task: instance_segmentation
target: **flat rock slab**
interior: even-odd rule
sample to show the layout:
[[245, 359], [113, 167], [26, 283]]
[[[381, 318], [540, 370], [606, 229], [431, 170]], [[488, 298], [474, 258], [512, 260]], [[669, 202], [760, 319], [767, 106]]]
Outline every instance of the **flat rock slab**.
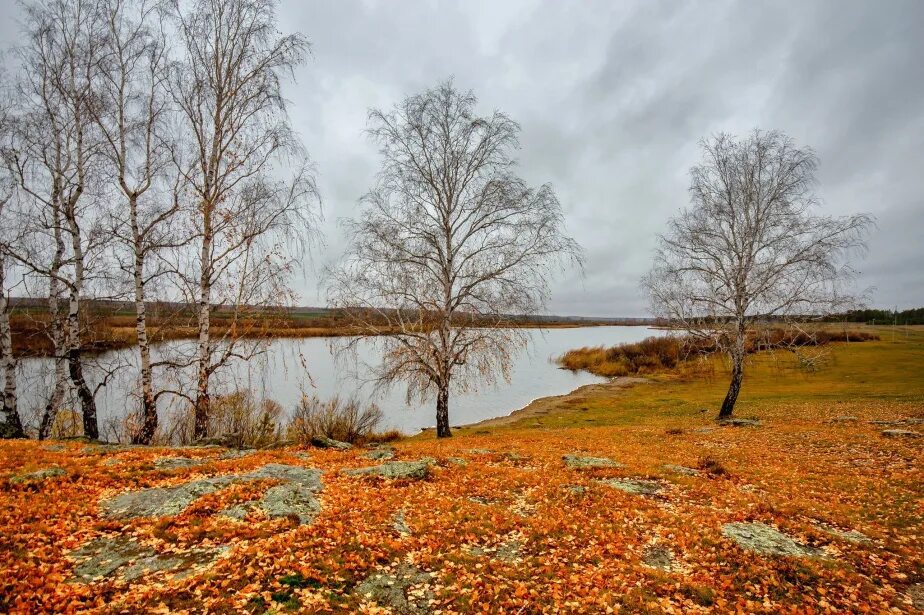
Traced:
[[881, 434], [886, 437], [895, 438], [908, 438], [915, 439], [924, 437], [924, 434], [914, 431], [902, 429], [889, 429], [881, 431]]
[[607, 458], [572, 455], [564, 455], [562, 459], [567, 467], [574, 469], [603, 468], [615, 468], [624, 467], [623, 464]]
[[914, 608], [924, 610], [924, 583], [917, 583], [907, 588], [906, 592]]
[[673, 473], [678, 474], [689, 476], [696, 476], [700, 474], [700, 470], [693, 468], [685, 466], [673, 464], [666, 464], [662, 467], [666, 470]]
[[789, 536], [770, 526], [759, 522], [737, 522], [723, 525], [722, 533], [746, 550], [766, 555], [808, 557], [817, 557], [821, 555], [820, 550], [799, 543]]
[[856, 422], [859, 420], [858, 417], [850, 415], [843, 415], [841, 416], [834, 417], [824, 422], [829, 423], [835, 423], [833, 424], [841, 423]]
[[10, 478], [10, 482], [16, 484], [37, 482], [41, 482], [51, 478], [62, 476], [66, 474], [66, 472], [63, 468], [55, 467], [50, 468], [44, 468], [36, 471], [18, 475], [15, 475]]
[[96, 444], [85, 446], [81, 449], [80, 453], [86, 455], [102, 455], [118, 453], [137, 449], [140, 445], [122, 444]]
[[277, 480], [297, 483], [307, 487], [314, 491], [320, 491], [322, 487], [321, 477], [323, 472], [315, 468], [273, 463], [264, 466], [241, 476], [239, 480]]
[[489, 455], [493, 454], [493, 450], [478, 448], [474, 448], [472, 449], [468, 449], [466, 452], [473, 455]]
[[816, 522], [815, 527], [823, 532], [851, 543], [858, 544], [866, 544], [871, 542], [871, 539], [863, 533], [856, 530], [844, 530], [823, 522]]
[[390, 608], [396, 613], [403, 615], [418, 615], [431, 612], [430, 603], [435, 597], [428, 585], [434, 576], [413, 566], [406, 564], [401, 564], [392, 571], [377, 572], [369, 576], [357, 586], [354, 591], [358, 596], [384, 607]]
[[315, 496], [315, 490], [305, 485], [298, 483], [288, 483], [272, 487], [266, 492], [257, 506], [271, 518], [296, 517], [301, 525], [310, 523], [320, 511], [320, 504]]
[[667, 572], [673, 571], [678, 567], [675, 556], [671, 550], [663, 546], [657, 545], [650, 545], [645, 548], [642, 561], [646, 566]]
[[320, 470], [282, 464], [268, 464], [241, 476], [232, 475], [195, 480], [172, 487], [158, 487], [123, 493], [101, 503], [103, 515], [110, 518], [125, 518], [173, 516], [179, 514], [198, 498], [222, 489], [235, 483], [258, 480], [282, 480], [285, 484], [269, 489], [260, 504], [270, 516], [280, 516], [297, 515], [302, 522], [312, 519], [317, 513], [319, 506], [313, 494], [322, 489]]
[[514, 562], [520, 559], [523, 545], [518, 539], [512, 539], [504, 542], [499, 545], [495, 553], [495, 558], [505, 562]]
[[347, 450], [353, 448], [352, 444], [332, 439], [326, 436], [314, 436], [311, 441], [312, 445], [319, 448], [329, 448], [339, 450]]
[[883, 420], [874, 420], [870, 421], [871, 424], [883, 426], [919, 425], [924, 424], [924, 418], [903, 418], [905, 419]]
[[393, 451], [386, 449], [376, 449], [366, 453], [361, 456], [365, 458], [372, 460], [384, 460], [393, 459], [394, 455]]
[[118, 577], [129, 582], [147, 574], [162, 571], [170, 571], [174, 578], [182, 578], [195, 572], [195, 568], [209, 564], [223, 551], [220, 549], [196, 550], [180, 553], [170, 553], [162, 554], [140, 544], [128, 537], [98, 538], [69, 554], [76, 562], [70, 582], [89, 583], [104, 578]]
[[613, 488], [635, 495], [653, 495], [659, 493], [662, 488], [661, 484], [656, 481], [641, 479], [627, 479], [618, 478], [614, 479], [606, 479], [599, 482]]
[[376, 466], [347, 470], [345, 472], [351, 475], [373, 475], [393, 479], [421, 479], [426, 478], [429, 474], [431, 464], [435, 463], [434, 459], [425, 458], [415, 461], [391, 461]]
[[101, 503], [101, 510], [104, 516], [110, 518], [127, 518], [173, 516], [179, 514], [198, 498], [229, 486], [235, 481], [232, 477], [217, 477], [197, 480], [172, 487], [156, 487], [123, 493]]
[[226, 460], [239, 459], [252, 454], [257, 451], [254, 449], [246, 449], [236, 450], [232, 449], [224, 452], [218, 456], [217, 460]]
[[407, 523], [404, 511], [397, 511], [392, 518], [392, 528], [399, 534], [403, 536], [407, 536], [412, 534], [412, 530]]
[[269, 518], [295, 517], [300, 524], [309, 524], [319, 513], [321, 508], [315, 494], [323, 489], [321, 470], [281, 464], [269, 464], [242, 476], [239, 480], [280, 480], [285, 482], [267, 490], [260, 500], [231, 506], [220, 512], [222, 516], [242, 521], [251, 510], [262, 510]]
[[717, 421], [719, 425], [736, 427], [757, 426], [761, 426], [762, 424], [759, 420], [742, 418], [731, 418], [727, 419], [722, 419]]
[[206, 460], [182, 457], [163, 457], [156, 459], [153, 463], [155, 468], [163, 470], [182, 469], [199, 466], [204, 464]]

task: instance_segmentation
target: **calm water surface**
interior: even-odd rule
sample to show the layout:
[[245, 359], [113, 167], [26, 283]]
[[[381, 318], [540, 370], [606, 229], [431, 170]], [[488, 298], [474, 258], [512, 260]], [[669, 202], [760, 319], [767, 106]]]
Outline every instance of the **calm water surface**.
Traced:
[[[385, 413], [385, 427], [412, 433], [435, 424], [434, 402], [406, 404], [405, 387], [398, 385], [387, 391], [378, 390], [356, 379], [354, 362], [335, 358], [331, 351], [328, 338], [274, 339], [265, 354], [246, 363], [240, 362], [232, 366], [217, 384], [226, 391], [236, 387], [249, 388], [259, 396], [274, 399], [287, 409], [293, 408], [304, 392], [322, 398], [355, 396], [377, 403]], [[638, 341], [661, 332], [645, 327], [610, 326], [557, 329], [532, 332], [532, 341], [528, 350], [521, 352], [514, 361], [510, 382], [503, 382], [466, 394], [455, 394], [450, 400], [451, 425], [461, 425], [508, 414], [527, 405], [536, 398], [566, 393], [580, 386], [605, 380], [590, 374], [559, 369], [553, 359], [572, 348]], [[122, 350], [97, 357], [100, 366], [88, 366], [89, 379], [96, 385], [101, 380], [104, 366], [124, 366], [96, 393], [101, 427], [110, 419], [124, 416], [127, 407], [135, 407], [134, 392], [137, 375], [135, 350]], [[46, 359], [25, 360], [20, 387], [23, 407], [27, 416], [43, 405], [48, 389], [50, 361]], [[190, 341], [170, 343], [158, 348], [157, 355], [191, 349]], [[376, 350], [365, 342], [359, 349], [359, 359], [373, 364]], [[178, 402], [163, 397], [161, 411], [166, 412], [170, 404]]]

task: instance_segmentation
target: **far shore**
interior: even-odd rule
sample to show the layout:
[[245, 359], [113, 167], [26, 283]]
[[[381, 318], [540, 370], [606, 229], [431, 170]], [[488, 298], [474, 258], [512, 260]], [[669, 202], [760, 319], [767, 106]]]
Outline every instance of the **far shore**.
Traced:
[[[298, 339], [324, 337], [351, 337], [369, 334], [347, 324], [336, 311], [324, 308], [296, 308], [270, 314], [256, 313], [234, 319], [219, 309], [212, 315], [211, 332], [216, 341], [233, 334], [237, 339]], [[97, 354], [134, 347], [137, 343], [136, 318], [125, 305], [108, 303], [90, 313], [83, 328], [84, 353]], [[52, 357], [53, 350], [48, 333], [48, 317], [43, 305], [31, 302], [15, 305], [11, 317], [13, 352], [20, 357]], [[147, 330], [150, 341], [155, 345], [170, 341], [197, 339], [198, 331], [193, 313], [172, 308], [156, 307], [149, 312]], [[546, 316], [511, 316], [504, 324], [505, 328], [554, 329], [612, 326], [655, 326], [655, 319], [635, 318], [598, 318]], [[382, 326], [377, 335], [390, 335], [398, 333], [398, 329]]]

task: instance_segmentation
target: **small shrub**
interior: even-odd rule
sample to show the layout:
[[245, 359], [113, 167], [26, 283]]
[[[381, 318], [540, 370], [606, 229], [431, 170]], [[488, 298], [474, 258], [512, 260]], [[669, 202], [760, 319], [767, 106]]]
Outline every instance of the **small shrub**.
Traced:
[[403, 433], [397, 430], [387, 430], [389, 431], [372, 433], [364, 438], [365, 443], [387, 443], [396, 441], [401, 439], [405, 436]]
[[[264, 448], [281, 440], [283, 407], [272, 399], [256, 399], [250, 391], [239, 390], [229, 394], [214, 397], [211, 403], [208, 430], [205, 439], [219, 440], [226, 446], [236, 448]], [[155, 438], [154, 444], [172, 444], [186, 445], [194, 443], [194, 409], [189, 405], [185, 405], [171, 413], [160, 426]]]
[[83, 422], [82, 415], [78, 412], [74, 410], [66, 408], [62, 408], [56, 414], [52, 423], [49, 436], [53, 439], [63, 439], [75, 437], [83, 435]]
[[302, 444], [308, 444], [315, 436], [323, 436], [345, 442], [355, 443], [368, 440], [373, 437], [383, 418], [383, 412], [376, 404], [364, 406], [356, 399], [341, 400], [338, 396], [324, 402], [315, 396], [304, 396], [295, 410], [288, 427], [289, 436]]
[[706, 456], [699, 459], [697, 467], [702, 471], [712, 476], [723, 476], [728, 474], [728, 472], [718, 460], [710, 456]]

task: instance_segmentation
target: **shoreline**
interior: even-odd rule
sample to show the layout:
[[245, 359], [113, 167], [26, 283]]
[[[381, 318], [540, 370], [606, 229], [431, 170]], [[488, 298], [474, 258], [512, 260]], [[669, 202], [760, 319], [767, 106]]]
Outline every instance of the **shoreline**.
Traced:
[[[507, 426], [525, 419], [546, 416], [556, 407], [560, 404], [579, 399], [588, 394], [599, 392], [610, 392], [629, 388], [641, 384], [648, 384], [654, 381], [650, 379], [636, 376], [623, 376], [610, 379], [609, 381], [584, 385], [564, 394], [540, 397], [535, 399], [525, 406], [502, 416], [486, 419], [473, 423], [461, 425], [455, 429], [469, 429]], [[435, 428], [431, 427], [422, 430], [422, 434]]]
[[[266, 334], [257, 331], [240, 335], [241, 340], [285, 340], [323, 338], [376, 337], [392, 335], [394, 331], [386, 331], [375, 335], [333, 326], [323, 327], [282, 328]], [[134, 329], [127, 327], [116, 327], [109, 330], [111, 337], [88, 341], [82, 352], [87, 356], [97, 356], [110, 352], [126, 350], [137, 346]], [[641, 323], [624, 324], [601, 321], [575, 322], [560, 321], [545, 323], [510, 323], [506, 328], [546, 330], [559, 329], [609, 327], [641, 327], [652, 328], [652, 325]], [[33, 358], [48, 358], [52, 357], [51, 350], [42, 346], [30, 346], [24, 338], [34, 336], [36, 332], [27, 332], [13, 326], [14, 353], [18, 359]], [[179, 327], [166, 330], [158, 330], [158, 326], [152, 326], [149, 330], [151, 348], [171, 342], [196, 339], [197, 333], [194, 329], [187, 327]], [[213, 327], [216, 339], [220, 339], [226, 332], [221, 326]]]

